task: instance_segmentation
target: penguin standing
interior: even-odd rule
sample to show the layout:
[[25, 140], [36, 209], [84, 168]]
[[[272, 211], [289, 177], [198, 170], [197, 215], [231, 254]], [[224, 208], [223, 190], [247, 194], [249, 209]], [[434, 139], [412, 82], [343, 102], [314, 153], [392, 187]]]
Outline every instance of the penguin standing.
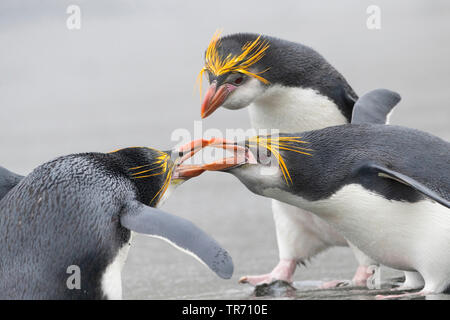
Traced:
[[[385, 265], [423, 278], [424, 286], [420, 292], [389, 296], [395, 298], [413, 294], [443, 293], [450, 289], [450, 144], [442, 139], [417, 130], [397, 126], [383, 125], [386, 116], [398, 99], [395, 94], [384, 90], [376, 90], [362, 97], [356, 105], [351, 124], [336, 126], [295, 134], [282, 134], [278, 137], [262, 136], [248, 139], [242, 147], [232, 142], [224, 145], [215, 142], [214, 146], [234, 149], [236, 153], [234, 157], [200, 167], [196, 170], [221, 170], [233, 174], [254, 193], [279, 200], [312, 212], [332, 225], [346, 238], [374, 260]], [[277, 170], [271, 175], [260, 169], [273, 165]]]
[[[187, 220], [163, 212], [155, 208], [167, 195], [168, 185], [176, 185], [181, 182], [176, 169], [179, 158], [171, 159], [170, 153], [144, 147], [123, 149], [109, 153], [86, 153], [63, 156], [40, 166], [19, 182], [0, 202], [0, 299], [121, 299], [121, 271], [130, 246], [132, 231], [163, 239], [197, 258], [222, 278], [230, 278], [233, 271], [232, 261], [227, 252], [214, 240]], [[76, 269], [79, 273], [79, 285], [74, 287], [68, 285], [69, 278]]]
[[[268, 130], [275, 129], [285, 133], [289, 133], [320, 129], [330, 126], [350, 123], [354, 103], [358, 97], [342, 75], [317, 52], [304, 45], [268, 36], [244, 33], [234, 34], [222, 37], [216, 32], [206, 51], [204, 67], [199, 75], [200, 85], [203, 73], [207, 75], [210, 85], [202, 103], [201, 116], [205, 118], [212, 114], [217, 108], [222, 107], [233, 110], [248, 107], [252, 127], [257, 130]], [[274, 199], [271, 204], [276, 228], [280, 262], [269, 274], [242, 277], [240, 282], [247, 282], [254, 285], [279, 280], [291, 281], [297, 265], [332, 246], [347, 246], [348, 242], [326, 222], [306, 210], [292, 206]], [[369, 266], [376, 263], [350, 244], [359, 263], [359, 267], [350, 283], [359, 286], [366, 286], [366, 281], [371, 275]], [[344, 281], [330, 281], [323, 286], [330, 287], [341, 285]]]

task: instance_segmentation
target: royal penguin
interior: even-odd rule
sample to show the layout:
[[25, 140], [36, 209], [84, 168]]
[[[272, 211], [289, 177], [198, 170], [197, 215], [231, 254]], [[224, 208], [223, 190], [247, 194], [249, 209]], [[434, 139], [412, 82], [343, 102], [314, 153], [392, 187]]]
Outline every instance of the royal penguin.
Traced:
[[[210, 84], [202, 103], [201, 112], [202, 119], [210, 116], [220, 107], [232, 110], [248, 108], [252, 128], [259, 134], [270, 134], [272, 130], [287, 133], [292, 133], [320, 129], [330, 126], [345, 124], [350, 122], [354, 105], [358, 97], [346, 80], [321, 54], [306, 45], [269, 36], [247, 33], [240, 33], [223, 36], [218, 31], [213, 37], [205, 53], [205, 62], [198, 79], [201, 85], [202, 76], [205, 74]], [[371, 275], [371, 265], [376, 263], [341, 236], [335, 229], [322, 219], [304, 209], [273, 199], [272, 207], [279, 251], [279, 264], [268, 274], [241, 277], [240, 281], [254, 285], [280, 280], [291, 282], [297, 265], [301, 265], [329, 247], [350, 245], [359, 264], [351, 281], [333, 280], [322, 284], [324, 288], [346, 285], [365, 286], [367, 280]]]
[[[0, 201], [0, 299], [120, 299], [122, 295], [121, 271], [131, 244], [132, 233], [136, 232], [163, 239], [185, 252], [191, 254], [221, 277], [227, 279], [232, 276], [233, 264], [230, 256], [217, 242], [189, 221], [156, 208], [167, 195], [167, 190], [183, 182], [182, 178], [178, 177], [177, 168], [180, 156], [177, 152], [165, 152], [145, 147], [122, 149], [108, 153], [81, 153], [59, 157], [38, 167], [16, 184]], [[75, 277], [75, 272], [79, 272], [78, 285]]]
[[[399, 98], [398, 94], [382, 89], [368, 93], [358, 100], [354, 110], [351, 124], [336, 126], [294, 134], [281, 134], [277, 136], [260, 136], [247, 139], [242, 145], [220, 139], [202, 144], [234, 150], [235, 156], [197, 167], [186, 168], [184, 172], [198, 175], [203, 170], [220, 170], [234, 175], [250, 190], [256, 194], [275, 199], [309, 211], [326, 221], [374, 261], [392, 268], [405, 271], [407, 276], [405, 285], [399, 288], [424, 287], [418, 292], [388, 296], [395, 298], [411, 294], [420, 295], [448, 292], [450, 284], [450, 144], [436, 136], [417, 130], [404, 127], [384, 124], [387, 116]], [[196, 141], [192, 145], [199, 146]]]

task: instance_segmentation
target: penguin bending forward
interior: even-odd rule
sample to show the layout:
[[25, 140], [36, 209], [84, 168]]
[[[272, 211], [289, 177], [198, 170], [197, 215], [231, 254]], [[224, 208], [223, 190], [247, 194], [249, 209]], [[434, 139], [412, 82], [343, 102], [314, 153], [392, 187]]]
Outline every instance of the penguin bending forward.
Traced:
[[[422, 131], [403, 127], [383, 124], [388, 113], [399, 98], [397, 94], [384, 90], [375, 90], [362, 97], [355, 106], [352, 124], [329, 127], [324, 129], [294, 134], [282, 134], [278, 137], [260, 136], [248, 139], [243, 145], [216, 139], [209, 145], [235, 150], [235, 156], [199, 167], [183, 168], [186, 174], [199, 174], [204, 170], [219, 170], [233, 174], [254, 193], [281, 201], [310, 211], [334, 226], [347, 239], [363, 252], [379, 263], [415, 275], [418, 283], [425, 282], [421, 294], [446, 292], [450, 286], [450, 143]], [[268, 175], [268, 167], [275, 170]]]
[[[122, 149], [111, 153], [83, 153], [64, 156], [43, 164], [17, 183], [0, 201], [0, 299], [120, 299], [122, 294], [121, 283], [121, 271], [130, 246], [132, 231], [163, 239], [195, 257], [222, 278], [230, 278], [233, 271], [233, 264], [230, 256], [218, 243], [189, 221], [161, 211], [155, 208], [167, 195], [167, 189], [171, 186], [178, 185], [184, 180], [178, 177], [177, 168], [180, 158], [172, 159], [169, 153], [143, 147]], [[75, 279], [68, 279], [76, 269], [79, 273], [78, 286]]]

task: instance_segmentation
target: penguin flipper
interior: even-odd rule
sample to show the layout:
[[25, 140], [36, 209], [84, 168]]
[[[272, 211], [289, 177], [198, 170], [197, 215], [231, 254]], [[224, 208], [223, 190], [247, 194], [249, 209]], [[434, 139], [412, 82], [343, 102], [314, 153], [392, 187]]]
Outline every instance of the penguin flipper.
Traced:
[[385, 89], [376, 89], [367, 93], [357, 100], [354, 106], [353, 110], [351, 124], [358, 124], [367, 123], [376, 124], [386, 124], [388, 115], [401, 99], [401, 97], [398, 93]]
[[450, 201], [444, 198], [437, 193], [421, 183], [414, 179], [408, 176], [379, 165], [375, 164], [368, 164], [360, 168], [366, 171], [377, 172], [379, 177], [384, 178], [388, 178], [404, 184], [416, 190], [426, 196], [446, 207], [450, 209]]
[[128, 205], [123, 209], [120, 221], [123, 227], [133, 231], [162, 239], [168, 242], [177, 248], [193, 256], [212, 270], [220, 277], [226, 279], [231, 278], [234, 269], [232, 260], [227, 251], [220, 246], [217, 242], [203, 231], [187, 220], [146, 205], [134, 200], [130, 205]]
[[3, 167], [0, 166], [0, 200], [16, 185], [20, 182], [19, 181], [24, 177], [8, 170]]

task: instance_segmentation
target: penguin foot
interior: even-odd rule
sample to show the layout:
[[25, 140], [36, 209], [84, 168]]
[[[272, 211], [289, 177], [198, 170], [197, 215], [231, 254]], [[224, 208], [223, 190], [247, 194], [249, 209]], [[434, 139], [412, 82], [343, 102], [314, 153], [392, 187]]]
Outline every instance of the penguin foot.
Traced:
[[367, 287], [367, 280], [372, 276], [373, 272], [373, 270], [369, 267], [371, 266], [359, 266], [356, 271], [354, 276], [352, 280], [336, 280], [323, 283], [320, 287], [322, 289], [327, 289], [343, 287]]
[[373, 273], [373, 268], [371, 268], [371, 266], [360, 265], [357, 269], [351, 282], [353, 286], [358, 287], [367, 287], [367, 281], [372, 277]]
[[288, 283], [292, 283], [292, 278], [295, 271], [296, 265], [296, 260], [290, 259], [281, 259], [276, 267], [270, 273], [262, 275], [248, 276], [241, 277], [239, 280], [239, 283], [247, 283], [251, 285], [255, 286], [263, 284], [269, 284], [275, 281], [279, 280], [284, 281]]
[[423, 297], [430, 293], [425, 291], [421, 290], [423, 291], [416, 292], [412, 292], [394, 295], [377, 295], [376, 294], [375, 299], [379, 300], [398, 299], [406, 298], [411, 297], [411, 298], [418, 297]]
[[350, 280], [332, 280], [334, 281], [330, 281], [322, 283], [319, 288], [322, 289], [330, 289], [334, 288], [347, 287], [352, 286], [352, 281]]
[[244, 284], [247, 283], [251, 285], [255, 286], [263, 284], [268, 284], [272, 282], [274, 280], [269, 272], [268, 274], [251, 276], [244, 276], [239, 279], [238, 283]]

